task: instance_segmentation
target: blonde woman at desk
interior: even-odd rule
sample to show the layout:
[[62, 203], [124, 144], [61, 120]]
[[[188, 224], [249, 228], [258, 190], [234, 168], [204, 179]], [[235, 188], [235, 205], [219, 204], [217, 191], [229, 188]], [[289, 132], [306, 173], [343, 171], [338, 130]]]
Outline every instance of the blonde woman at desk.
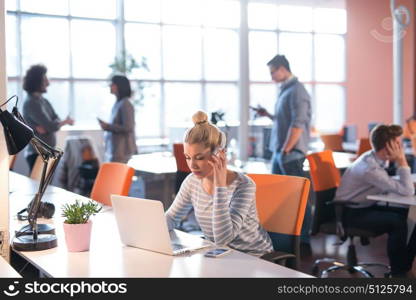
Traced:
[[194, 126], [186, 131], [184, 138], [184, 153], [189, 167], [192, 172], [184, 181], [173, 203], [166, 213], [169, 229], [172, 230], [189, 211], [193, 206], [196, 218], [206, 238], [220, 246], [225, 245], [240, 251], [259, 256], [273, 251], [272, 243], [268, 234], [261, 226], [258, 221], [255, 199], [256, 184], [248, 177], [240, 173], [233, 172], [227, 169], [225, 153], [226, 138], [224, 133], [208, 121], [207, 115], [203, 111], [198, 111], [193, 116]]

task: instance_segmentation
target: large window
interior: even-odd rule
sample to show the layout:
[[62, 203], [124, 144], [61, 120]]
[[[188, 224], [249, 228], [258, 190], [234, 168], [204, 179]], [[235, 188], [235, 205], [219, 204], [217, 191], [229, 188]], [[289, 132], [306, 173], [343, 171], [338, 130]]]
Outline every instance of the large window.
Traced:
[[[26, 97], [21, 87], [24, 75], [29, 66], [39, 63], [46, 64], [51, 84], [46, 95], [62, 118], [69, 114], [76, 120], [76, 126], [84, 128], [98, 128], [96, 117], [108, 120], [114, 99], [109, 90], [108, 81], [111, 71], [110, 65], [116, 56], [125, 51], [139, 61], [144, 57], [150, 70], [136, 69], [128, 75], [136, 92], [133, 101], [136, 107], [137, 137], [167, 137], [170, 128], [189, 126], [192, 113], [197, 109], [203, 109], [210, 113], [219, 110], [225, 112], [225, 121], [230, 124], [239, 124], [242, 94], [239, 84], [244, 63], [249, 65], [250, 95], [251, 106], [262, 105], [272, 111], [278, 90], [276, 84], [272, 84], [266, 63], [277, 53], [285, 53], [291, 63], [293, 72], [305, 84], [313, 99], [314, 125], [320, 130], [336, 130], [345, 120], [345, 10], [278, 4], [282, 1], [248, 2], [248, 31], [241, 28], [240, 1], [234, 0], [6, 0], [7, 14], [7, 68], [9, 79], [9, 94], [16, 93], [22, 98]], [[240, 35], [246, 35], [249, 41], [248, 57], [240, 57]], [[266, 125], [267, 120], [257, 120]]]
[[[250, 101], [252, 106], [261, 105], [272, 111], [278, 92], [270, 81], [270, 75], [266, 64], [276, 53], [283, 54], [288, 58], [293, 74], [299, 78], [305, 85], [312, 98], [313, 126], [321, 132], [334, 132], [339, 130], [345, 122], [345, 48], [346, 14], [344, 9], [281, 5], [270, 3], [253, 3], [248, 4], [248, 15], [250, 50]], [[259, 120], [261, 124], [266, 120]]]

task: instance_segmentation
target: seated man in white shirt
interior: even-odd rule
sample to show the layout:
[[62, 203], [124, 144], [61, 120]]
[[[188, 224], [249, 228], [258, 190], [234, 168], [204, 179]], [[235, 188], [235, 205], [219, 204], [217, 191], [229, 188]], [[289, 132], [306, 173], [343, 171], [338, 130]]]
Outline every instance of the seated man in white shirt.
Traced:
[[[344, 221], [351, 227], [367, 229], [380, 234], [388, 233], [387, 253], [390, 263], [392, 276], [403, 277], [411, 269], [413, 260], [415, 255], [414, 248], [406, 246], [407, 232], [407, 209], [378, 206], [376, 202], [366, 199], [367, 195], [391, 192], [410, 197], [415, 191], [410, 171], [401, 142], [402, 128], [397, 125], [378, 125], [370, 133], [371, 150], [364, 153], [347, 169], [343, 176], [335, 198], [340, 201], [350, 201], [345, 210]], [[384, 169], [391, 160], [396, 163], [399, 180], [392, 179]]]

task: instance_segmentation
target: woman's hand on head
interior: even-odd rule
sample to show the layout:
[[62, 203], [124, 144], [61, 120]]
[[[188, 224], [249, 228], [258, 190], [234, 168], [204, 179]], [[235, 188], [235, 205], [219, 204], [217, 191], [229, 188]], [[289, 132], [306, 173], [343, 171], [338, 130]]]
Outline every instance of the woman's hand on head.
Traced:
[[217, 187], [226, 187], [227, 177], [227, 164], [226, 159], [225, 150], [219, 150], [216, 154], [212, 154], [211, 158], [208, 162], [211, 166], [213, 168], [214, 186]]

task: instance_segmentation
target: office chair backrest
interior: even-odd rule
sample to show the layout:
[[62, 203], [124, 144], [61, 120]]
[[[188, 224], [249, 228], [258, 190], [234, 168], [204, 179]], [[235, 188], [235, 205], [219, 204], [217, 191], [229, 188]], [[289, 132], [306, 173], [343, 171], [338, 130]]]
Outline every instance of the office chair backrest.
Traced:
[[357, 153], [356, 152], [357, 157], [358, 157], [365, 152], [368, 152], [366, 151], [371, 150], [371, 145], [369, 139], [370, 138], [360, 138], [359, 141]]
[[174, 143], [173, 146], [173, 150], [176, 162], [177, 170], [176, 174], [175, 187], [175, 193], [178, 193], [179, 190], [181, 185], [184, 180], [189, 174], [191, 171], [188, 166], [184, 153], [184, 147], [183, 143]]
[[105, 205], [111, 206], [110, 194], [114, 194], [119, 195], [126, 196], [128, 195], [134, 173], [134, 169], [125, 164], [113, 162], [108, 163], [104, 163], [101, 165], [92, 189], [90, 197], [94, 200], [101, 203]]
[[331, 150], [325, 150], [325, 151], [313, 153], [306, 156], [308, 160], [310, 168], [310, 174], [312, 181], [312, 185], [315, 192], [327, 190], [339, 186], [341, 179], [340, 171], [336, 167]]
[[[332, 202], [334, 198], [336, 190], [340, 183], [341, 179], [340, 171], [336, 167], [331, 150], [326, 150], [324, 151], [310, 154], [306, 156], [310, 166], [310, 174], [314, 191], [316, 196], [314, 217], [313, 215], [312, 233], [313, 235], [320, 231], [321, 231], [321, 225], [328, 223], [333, 223], [329, 225], [331, 226], [335, 225], [335, 208]], [[333, 228], [327, 228], [326, 233], [335, 230], [335, 227]]]
[[403, 137], [409, 139], [411, 139], [412, 136], [416, 134], [416, 120], [408, 120], [403, 127]]
[[273, 242], [274, 249], [278, 251], [283, 251], [295, 254], [298, 259], [299, 257], [300, 236], [310, 187], [310, 183], [309, 179], [302, 177], [268, 174], [247, 174], [256, 184], [256, 206], [260, 223], [269, 234]]
[[174, 145], [173, 143], [173, 148], [174, 156], [176, 161], [177, 169], [178, 171], [190, 173], [191, 171], [188, 166], [186, 160], [184, 153], [184, 147], [183, 143], [175, 143]]
[[324, 144], [324, 148], [325, 150], [340, 151], [344, 151], [342, 144], [343, 140], [343, 138], [341, 134], [329, 134], [327, 135], [322, 135], [320, 136], [322, 141]]
[[84, 162], [94, 160], [96, 163], [96, 167], [92, 170], [96, 172], [99, 165], [99, 161], [97, 156], [94, 144], [92, 139], [86, 136], [69, 136], [65, 142], [65, 151], [57, 170], [58, 184], [61, 187], [71, 191], [85, 195], [89, 195], [89, 193], [84, 193], [80, 191], [80, 186], [82, 182], [82, 177], [80, 172], [80, 168]]

